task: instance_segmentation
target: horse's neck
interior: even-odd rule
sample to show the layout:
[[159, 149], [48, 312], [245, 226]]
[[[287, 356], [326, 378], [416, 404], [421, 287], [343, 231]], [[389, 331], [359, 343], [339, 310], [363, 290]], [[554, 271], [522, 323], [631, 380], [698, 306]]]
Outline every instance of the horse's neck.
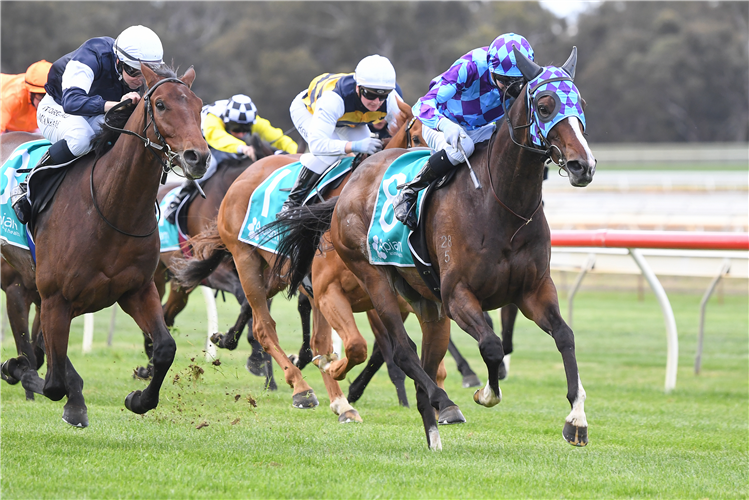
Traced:
[[[161, 175], [160, 163], [156, 156], [148, 151], [141, 140], [131, 135], [122, 134], [117, 140], [113, 148], [97, 161], [94, 181], [97, 203], [107, 213], [117, 214], [130, 220], [143, 216], [150, 220], [153, 218], [154, 202], [157, 198]], [[137, 133], [142, 134], [143, 121], [131, 118], [126, 126], [131, 128], [131, 122], [135, 123]], [[118, 218], [113, 215], [112, 219]]]
[[[495, 135], [493, 144], [489, 144], [487, 156], [496, 195], [501, 200], [519, 214], [528, 217], [531, 211], [535, 210], [541, 199], [543, 176], [543, 167], [545, 159], [542, 155], [527, 150], [513, 143], [507, 129], [508, 124], [504, 120], [502, 125]], [[515, 130], [515, 139], [521, 144], [529, 144], [527, 134], [527, 128]], [[521, 111], [525, 113], [524, 106]]]

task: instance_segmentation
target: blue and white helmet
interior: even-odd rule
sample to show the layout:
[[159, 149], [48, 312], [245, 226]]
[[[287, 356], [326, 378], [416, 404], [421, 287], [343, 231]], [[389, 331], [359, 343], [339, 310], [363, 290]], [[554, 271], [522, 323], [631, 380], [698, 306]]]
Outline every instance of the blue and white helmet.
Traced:
[[253, 124], [257, 115], [257, 109], [250, 97], [243, 94], [238, 94], [233, 96], [228, 101], [226, 108], [221, 117], [225, 123], [233, 122], [240, 124]]
[[517, 67], [517, 63], [513, 51], [513, 46], [517, 48], [524, 56], [534, 62], [534, 52], [528, 41], [522, 36], [512, 33], [507, 33], [497, 37], [488, 48], [488, 61], [491, 72], [498, 75], [510, 77], [522, 77], [523, 75]]

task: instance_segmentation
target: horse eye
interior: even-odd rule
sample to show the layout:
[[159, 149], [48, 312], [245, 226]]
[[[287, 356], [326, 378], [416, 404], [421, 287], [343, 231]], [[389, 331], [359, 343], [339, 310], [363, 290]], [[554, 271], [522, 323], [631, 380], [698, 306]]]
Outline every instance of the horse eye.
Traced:
[[162, 101], [157, 101], [155, 106], [158, 110], [163, 111], [167, 108], [166, 107]]

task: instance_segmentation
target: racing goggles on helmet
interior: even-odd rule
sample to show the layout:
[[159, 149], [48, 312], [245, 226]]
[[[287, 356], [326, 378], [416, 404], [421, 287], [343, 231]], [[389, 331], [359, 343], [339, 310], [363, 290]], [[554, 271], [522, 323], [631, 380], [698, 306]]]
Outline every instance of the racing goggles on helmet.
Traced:
[[360, 96], [369, 100], [378, 100], [382, 101], [386, 100], [392, 89], [373, 89], [362, 87], [360, 87]]
[[142, 72], [139, 69], [132, 67], [126, 63], [123, 62], [122, 66], [125, 73], [127, 73], [130, 77], [135, 78], [142, 76]]

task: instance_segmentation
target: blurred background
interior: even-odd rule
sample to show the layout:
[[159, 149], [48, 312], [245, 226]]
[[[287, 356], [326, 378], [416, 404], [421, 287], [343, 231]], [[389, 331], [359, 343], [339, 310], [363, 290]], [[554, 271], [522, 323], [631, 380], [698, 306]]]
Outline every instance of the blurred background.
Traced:
[[166, 61], [184, 69], [193, 64], [198, 75], [194, 90], [207, 103], [243, 92], [255, 99], [261, 115], [285, 130], [292, 126], [287, 109], [294, 96], [322, 72], [352, 72], [359, 59], [375, 52], [392, 59], [406, 102], [413, 103], [427, 91], [429, 81], [467, 51], [489, 44], [500, 33], [515, 31], [530, 40], [540, 64], [563, 64], [575, 44], [579, 50], [576, 82], [587, 102], [588, 139], [593, 143], [716, 142], [747, 142], [749, 138], [749, 3], [741, 2], [477, 2], [1, 2], [2, 19], [0, 72], [21, 74], [32, 63], [43, 58], [53, 62], [95, 35], [115, 37], [126, 27], [140, 23], [153, 29], [163, 40]]
[[392, 59], [406, 101], [412, 104], [427, 91], [429, 82], [466, 52], [489, 44], [500, 33], [515, 31], [531, 41], [539, 64], [563, 64], [573, 46], [579, 47], [576, 83], [586, 101], [587, 138], [599, 162], [593, 183], [585, 189], [574, 189], [553, 165], [544, 188], [546, 217], [552, 229], [624, 229], [714, 231], [749, 231], [749, 3], [728, 1], [650, 2], [619, 1], [421, 2], [1, 2], [0, 69], [3, 73], [22, 73], [33, 62], [43, 58], [53, 62], [93, 36], [117, 36], [126, 26], [144, 24], [159, 34], [165, 47], [165, 60], [184, 70], [193, 64], [198, 76], [193, 89], [206, 103], [244, 92], [254, 99], [260, 114], [298, 140], [287, 111], [293, 97], [322, 72], [352, 72], [359, 59], [375, 52]]

